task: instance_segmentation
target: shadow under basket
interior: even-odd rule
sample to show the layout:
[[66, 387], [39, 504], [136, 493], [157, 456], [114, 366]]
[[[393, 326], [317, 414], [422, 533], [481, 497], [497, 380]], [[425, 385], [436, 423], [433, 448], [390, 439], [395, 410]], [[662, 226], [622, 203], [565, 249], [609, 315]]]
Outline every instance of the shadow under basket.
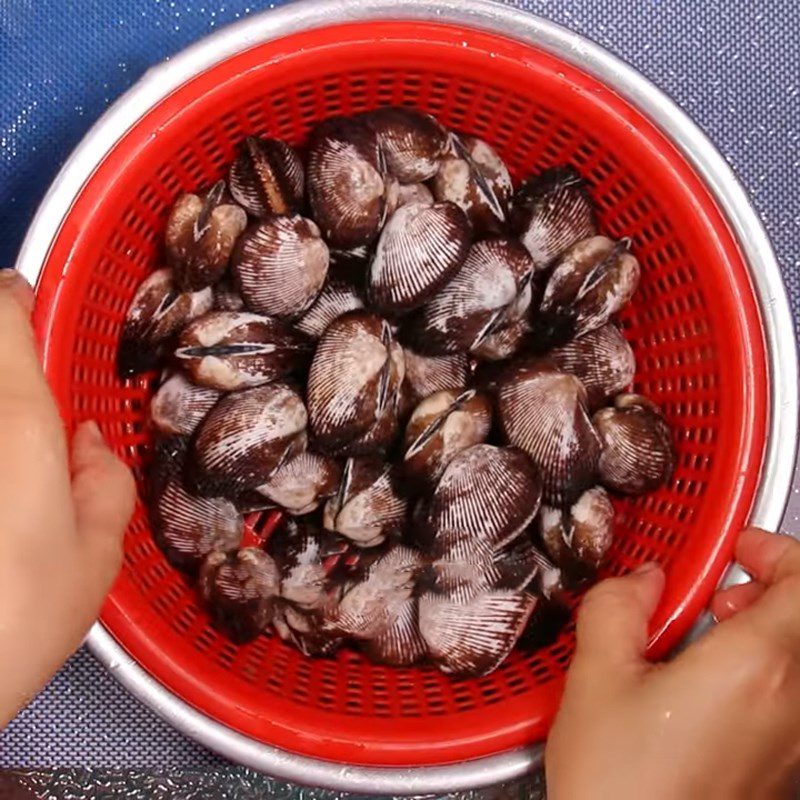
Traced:
[[[666, 590], [654, 622], [651, 653], [662, 656], [682, 638], [703, 608], [731, 555], [735, 533], [747, 518], [757, 488], [766, 434], [768, 388], [762, 327], [746, 264], [707, 188], [659, 130], [624, 100], [584, 73], [546, 53], [493, 34], [436, 23], [378, 22], [322, 28], [259, 45], [200, 74], [150, 110], [122, 137], [80, 192], [55, 241], [38, 285], [37, 328], [45, 343], [46, 369], [68, 426], [96, 418], [112, 445], [139, 473], [149, 442], [146, 417], [152, 381], [119, 382], [115, 374], [115, 353], [125, 312], [139, 281], [161, 263], [165, 220], [176, 195], [220, 179], [244, 135], [263, 134], [302, 144], [315, 121], [388, 104], [410, 105], [433, 113], [445, 126], [485, 138], [501, 152], [516, 181], [552, 164], [571, 163], [589, 182], [604, 233], [629, 237], [643, 270], [641, 287], [620, 321], [637, 357], [636, 389], [660, 403], [674, 431], [679, 456], [671, 484], [648, 496], [617, 501], [616, 539], [606, 574], [622, 574], [643, 561], [656, 560], [667, 569]], [[179, 697], [242, 734], [293, 752], [350, 764], [396, 766], [441, 764], [489, 755], [544, 739], [555, 711], [575, 638], [570, 624], [549, 648], [513, 654], [492, 676], [454, 681], [431, 667], [405, 669], [377, 666], [349, 648], [330, 660], [310, 660], [272, 635], [238, 648], [212, 629], [190, 583], [169, 566], [153, 542], [141, 502], [126, 537], [124, 567], [101, 617], [107, 628], [143, 667]]]

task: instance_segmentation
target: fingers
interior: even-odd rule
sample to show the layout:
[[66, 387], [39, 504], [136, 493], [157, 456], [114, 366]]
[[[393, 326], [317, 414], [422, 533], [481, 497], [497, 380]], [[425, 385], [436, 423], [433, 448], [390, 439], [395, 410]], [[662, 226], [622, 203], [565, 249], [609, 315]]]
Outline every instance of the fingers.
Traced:
[[757, 528], [746, 528], [740, 535], [736, 549], [736, 558], [743, 568], [762, 584], [772, 584], [792, 574], [800, 575], [800, 543], [787, 536], [770, 533]]
[[764, 585], [754, 581], [733, 586], [719, 590], [714, 595], [710, 604], [710, 610], [717, 622], [723, 622], [748, 608], [762, 596], [767, 589]]

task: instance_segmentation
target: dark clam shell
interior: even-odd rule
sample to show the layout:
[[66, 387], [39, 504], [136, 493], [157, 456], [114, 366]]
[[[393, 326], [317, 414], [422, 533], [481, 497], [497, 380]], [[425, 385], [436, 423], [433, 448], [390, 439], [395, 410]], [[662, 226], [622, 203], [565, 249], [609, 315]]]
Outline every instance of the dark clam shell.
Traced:
[[363, 245], [354, 248], [342, 250], [330, 249], [330, 257], [329, 274], [331, 279], [350, 284], [357, 291], [361, 293], [366, 285], [368, 267], [372, 256], [372, 250], [370, 246]]
[[392, 666], [411, 666], [423, 660], [427, 654], [427, 646], [419, 630], [419, 620], [418, 599], [412, 596], [402, 604], [393, 624], [377, 636], [363, 643], [363, 650], [373, 661]]
[[452, 458], [459, 452], [484, 441], [489, 435], [492, 421], [491, 406], [487, 398], [473, 390], [457, 394], [449, 389], [429, 396], [418, 405], [409, 421], [405, 432], [403, 465], [404, 473], [415, 484], [422, 487], [432, 487]]
[[635, 357], [630, 345], [617, 327], [611, 322], [557, 348], [553, 349], [548, 356], [559, 368], [578, 377], [586, 388], [589, 410], [595, 410], [605, 403], [607, 399], [622, 391], [630, 385], [633, 380], [635, 371]]
[[270, 217], [259, 225], [250, 228], [240, 239], [233, 258], [232, 268], [237, 287], [248, 308], [254, 312], [283, 319], [293, 319], [303, 314], [312, 304], [322, 288], [328, 273], [329, 251], [315, 223], [298, 215]]
[[278, 320], [246, 312], [212, 312], [192, 322], [181, 334], [175, 356], [179, 365], [183, 367], [196, 384], [225, 391], [235, 391], [284, 378], [306, 366], [311, 356], [311, 343], [302, 335]]
[[509, 173], [501, 158], [488, 143], [475, 137], [452, 137], [450, 154], [442, 159], [439, 170], [431, 184], [433, 195], [439, 201], [452, 201], [466, 213], [476, 235], [503, 232], [513, 188]]
[[376, 134], [389, 174], [404, 184], [426, 181], [434, 176], [438, 170], [440, 160], [448, 147], [448, 134], [433, 117], [413, 109], [398, 107], [383, 107], [367, 113], [364, 118], [367, 124]]
[[290, 643], [304, 655], [308, 657], [327, 657], [332, 655], [343, 645], [345, 638], [323, 629], [323, 616], [316, 612], [306, 612], [299, 609], [290, 603], [278, 602], [275, 608], [273, 622], [278, 633], [282, 640]]
[[397, 210], [383, 229], [368, 274], [368, 294], [370, 302], [381, 311], [397, 314], [409, 311], [422, 305], [457, 273], [468, 253], [471, 236], [467, 219], [463, 212], [453, 203], [438, 203], [431, 205], [420, 203], [410, 203]]
[[244, 548], [235, 553], [215, 552], [209, 555], [200, 570], [198, 588], [215, 626], [220, 629], [235, 643], [240, 644], [251, 640], [265, 630], [272, 620], [274, 601], [278, 593], [279, 577], [275, 563], [263, 550], [256, 548]]
[[244, 309], [245, 305], [244, 301], [232, 282], [228, 277], [224, 277], [214, 286], [213, 293], [214, 298], [213, 305], [213, 309], [217, 311], [240, 311]]
[[528, 319], [532, 298], [532, 290], [530, 281], [526, 281], [514, 302], [510, 304], [489, 331], [471, 351], [476, 358], [491, 361], [498, 361], [508, 359], [517, 353], [523, 346], [530, 331], [530, 325]]
[[179, 197], [172, 209], [166, 227], [166, 252], [168, 264], [173, 268], [177, 285], [184, 291], [196, 291], [215, 284], [224, 274], [237, 239], [247, 225], [247, 214], [237, 205], [226, 202], [224, 181], [219, 181], [203, 198], [193, 194], [185, 194]]
[[338, 279], [332, 279], [325, 285], [313, 304], [307, 311], [295, 324], [295, 328], [312, 339], [319, 339], [327, 328], [330, 323], [347, 312], [363, 308], [364, 304], [360, 293], [352, 284]]
[[412, 183], [408, 184], [400, 184], [397, 190], [397, 199], [395, 205], [395, 209], [412, 203], [433, 204], [435, 201], [432, 193], [428, 187], [422, 183]]
[[372, 458], [350, 458], [345, 464], [338, 492], [328, 500], [324, 509], [323, 524], [326, 529], [345, 537], [360, 547], [372, 547], [401, 532], [408, 516], [408, 502], [398, 489], [397, 478], [391, 466]]
[[403, 334], [412, 346], [424, 353], [439, 355], [467, 351], [478, 347], [484, 338], [504, 320], [509, 308], [515, 304], [530, 278], [534, 266], [527, 252], [518, 242], [504, 238], [494, 238], [475, 243], [470, 249], [462, 268], [450, 282], [424, 306], [407, 320], [403, 327]]
[[312, 216], [320, 227], [325, 239], [331, 247], [345, 250], [368, 244], [376, 238], [384, 218], [385, 192], [377, 135], [362, 121], [340, 118], [324, 121], [314, 129], [310, 140], [307, 170], [307, 187]]
[[124, 379], [156, 367], [167, 342], [190, 321], [210, 310], [213, 303], [213, 291], [208, 288], [195, 292], [181, 292], [174, 283], [172, 271], [168, 269], [160, 269], [148, 276], [138, 288], [127, 312], [121, 335], [117, 356], [117, 370], [120, 377]]
[[232, 497], [263, 485], [282, 464], [305, 447], [306, 410], [299, 394], [284, 384], [270, 384], [223, 397], [207, 416], [198, 431], [193, 447], [193, 456], [196, 485], [203, 494], [219, 494]]
[[469, 364], [467, 356], [463, 353], [440, 356], [430, 356], [422, 355], [409, 348], [404, 348], [405, 379], [401, 388], [401, 417], [407, 416], [425, 398], [439, 391], [450, 390], [460, 393], [466, 389], [469, 376]]
[[235, 200], [252, 215], [259, 218], [275, 215], [289, 214], [301, 210], [304, 192], [304, 171], [301, 159], [291, 146], [280, 140], [264, 138], [248, 137], [242, 143], [237, 158], [231, 165], [229, 173], [229, 185], [231, 193]]
[[542, 474], [544, 503], [557, 506], [572, 505], [586, 489], [595, 484], [601, 443], [587, 412], [585, 390], [578, 379], [560, 371], [549, 361], [529, 359], [506, 370], [497, 383], [497, 410], [500, 424], [507, 442], [526, 451]]
[[562, 166], [546, 170], [523, 183], [514, 195], [510, 217], [510, 227], [528, 250], [538, 270], [545, 269], [558, 257], [574, 244], [596, 234], [597, 227], [593, 205], [581, 177], [572, 167]]
[[338, 463], [331, 458], [306, 451], [291, 458], [274, 473], [267, 482], [257, 487], [257, 491], [281, 508], [294, 515], [303, 515], [312, 512], [327, 498], [337, 491], [341, 474], [341, 469]]
[[631, 393], [616, 396], [613, 408], [602, 409], [595, 414], [593, 420], [602, 441], [603, 449], [599, 463], [599, 476], [602, 483], [610, 489], [627, 494], [640, 494], [654, 490], [669, 481], [674, 468], [676, 455], [671, 431], [659, 408], [646, 398]]
[[638, 285], [640, 274], [639, 262], [628, 251], [629, 241], [616, 242], [600, 235], [578, 242], [559, 258], [546, 286], [539, 313], [534, 320], [534, 337], [540, 347], [554, 347], [565, 343], [574, 336], [581, 336], [604, 325], [629, 302]]
[[191, 384], [181, 373], [175, 373], [164, 382], [153, 397], [150, 406], [150, 414], [153, 425], [162, 433], [168, 435], [190, 436], [219, 399], [221, 393], [216, 390]]

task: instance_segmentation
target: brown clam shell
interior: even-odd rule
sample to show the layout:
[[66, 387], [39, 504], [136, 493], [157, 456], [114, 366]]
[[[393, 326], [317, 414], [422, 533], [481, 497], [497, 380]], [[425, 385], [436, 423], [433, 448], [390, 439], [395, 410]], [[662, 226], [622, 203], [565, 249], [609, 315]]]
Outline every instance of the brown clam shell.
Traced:
[[578, 379], [560, 371], [549, 361], [528, 359], [504, 372], [497, 384], [497, 412], [501, 428], [507, 441], [525, 451], [536, 465], [542, 476], [544, 503], [557, 506], [571, 505], [587, 489], [595, 484], [601, 441], [588, 415], [585, 390]]
[[284, 378], [304, 368], [311, 357], [311, 344], [305, 337], [278, 320], [246, 312], [212, 312], [192, 322], [181, 334], [175, 354], [177, 363], [185, 369], [194, 383], [223, 391], [233, 391], [266, 383]]
[[408, 184], [400, 184], [397, 190], [397, 197], [395, 205], [395, 210], [405, 205], [415, 203], [419, 203], [432, 205], [435, 201], [432, 193], [428, 187], [422, 183], [412, 183]]
[[393, 624], [377, 636], [363, 643], [363, 650], [370, 659], [376, 662], [392, 666], [411, 666], [423, 660], [427, 654], [427, 646], [419, 630], [419, 620], [418, 599], [412, 596], [402, 604]]
[[295, 328], [310, 338], [317, 340], [321, 337], [331, 322], [347, 312], [363, 308], [364, 304], [360, 292], [351, 284], [339, 279], [334, 279], [328, 281], [312, 305], [301, 318], [296, 321]]
[[345, 638], [323, 629], [323, 616], [316, 612], [307, 612], [297, 608], [290, 603], [278, 602], [274, 610], [273, 623], [281, 639], [290, 643], [304, 655], [308, 657], [325, 657], [332, 656], [345, 642]]
[[640, 494], [654, 490], [669, 481], [674, 468], [676, 456], [672, 433], [659, 408], [645, 397], [633, 394], [624, 394], [616, 396], [613, 408], [602, 409], [594, 415], [593, 421], [601, 439], [603, 448], [598, 467], [600, 480], [608, 488], [626, 494]]
[[151, 400], [150, 409], [151, 420], [156, 429], [167, 435], [190, 436], [219, 399], [221, 393], [216, 390], [191, 384], [181, 373], [174, 373], [162, 384]]
[[341, 281], [350, 284], [357, 292], [362, 292], [366, 285], [368, 267], [372, 256], [372, 247], [365, 245], [345, 250], [335, 249], [330, 249], [330, 257], [329, 274], [332, 280]]
[[305, 515], [315, 510], [326, 499], [337, 491], [342, 469], [334, 459], [311, 452], [305, 451], [290, 459], [271, 475], [267, 482], [257, 487], [256, 491], [265, 496], [276, 505], [295, 515]]
[[594, 209], [582, 178], [574, 169], [568, 166], [559, 166], [544, 171], [530, 178], [519, 187], [514, 196], [510, 216], [510, 227], [528, 250], [538, 270], [545, 269], [558, 257], [577, 242], [595, 235], [597, 228]]
[[368, 296], [371, 304], [379, 310], [395, 314], [404, 313], [422, 305], [457, 273], [468, 253], [471, 236], [466, 216], [454, 203], [440, 203], [434, 204], [412, 203], [400, 207], [388, 221], [381, 234], [368, 274]]
[[530, 279], [524, 285], [514, 302], [510, 304], [489, 331], [471, 351], [476, 358], [491, 361], [507, 360], [517, 353], [523, 346], [530, 331], [530, 325], [528, 319], [532, 298], [532, 289]]
[[423, 356], [407, 346], [404, 350], [405, 379], [401, 388], [401, 418], [406, 417], [425, 398], [436, 392], [449, 389], [459, 393], [466, 389], [469, 377], [469, 366], [468, 357], [463, 353], [440, 356]]
[[248, 213], [258, 218], [288, 214], [301, 210], [304, 192], [304, 171], [301, 159], [291, 146], [277, 139], [247, 137], [240, 146], [239, 154], [230, 167], [228, 182], [232, 196]]
[[233, 284], [229, 277], [223, 277], [214, 287], [213, 292], [214, 300], [213, 305], [213, 309], [217, 311], [242, 311], [245, 307], [245, 303], [238, 291]]
[[252, 227], [240, 238], [233, 258], [232, 269], [237, 287], [248, 308], [254, 312], [287, 320], [301, 316], [312, 304], [322, 288], [328, 273], [329, 259], [328, 247], [321, 238], [319, 229], [313, 221], [295, 215], [270, 217], [260, 224]]
[[176, 282], [179, 288], [185, 291], [196, 291], [215, 284], [224, 274], [237, 239], [247, 225], [247, 214], [237, 205], [226, 202], [224, 181], [220, 181], [202, 198], [194, 194], [182, 194], [176, 202], [167, 221], [165, 237], [167, 262], [173, 268]]

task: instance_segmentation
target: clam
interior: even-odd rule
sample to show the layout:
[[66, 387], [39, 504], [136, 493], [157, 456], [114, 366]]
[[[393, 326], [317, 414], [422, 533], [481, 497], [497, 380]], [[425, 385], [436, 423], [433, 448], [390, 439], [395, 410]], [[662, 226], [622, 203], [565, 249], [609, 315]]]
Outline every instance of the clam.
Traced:
[[321, 229], [325, 239], [331, 247], [344, 250], [368, 244], [376, 238], [384, 219], [385, 209], [385, 188], [382, 172], [382, 162], [376, 134], [362, 121], [334, 117], [318, 125], [311, 134], [307, 170], [307, 187], [312, 216]]
[[304, 192], [304, 171], [302, 161], [292, 147], [280, 140], [265, 138], [247, 137], [241, 144], [239, 154], [230, 167], [228, 182], [232, 196], [247, 212], [256, 217], [263, 218], [273, 215], [284, 215], [299, 211], [302, 205]]
[[671, 431], [659, 408], [647, 398], [633, 394], [622, 394], [615, 398], [614, 407], [602, 409], [594, 415], [593, 422], [599, 433], [603, 448], [598, 467], [600, 480], [608, 488], [626, 494], [640, 494], [654, 490], [668, 481], [672, 475], [676, 456]]
[[341, 535], [360, 547], [372, 547], [401, 532], [408, 516], [408, 502], [398, 489], [397, 477], [392, 467], [375, 458], [349, 458], [345, 465], [338, 492], [327, 501], [323, 515], [323, 524], [326, 529]]
[[532, 296], [531, 280], [527, 280], [514, 302], [510, 304], [487, 333], [471, 351], [476, 358], [491, 361], [505, 360], [516, 354], [523, 346], [527, 336], [530, 332], [530, 325], [528, 319]]
[[181, 334], [175, 354], [178, 363], [196, 384], [224, 391], [234, 391], [284, 378], [306, 366], [311, 356], [311, 344], [305, 337], [278, 320], [246, 312], [212, 312], [192, 322]]
[[167, 342], [190, 321], [210, 310], [213, 303], [212, 290], [208, 288], [195, 292], [182, 292], [176, 287], [171, 269], [159, 269], [148, 276], [138, 288], [128, 309], [122, 331], [117, 356], [117, 370], [120, 377], [124, 379], [156, 367]]
[[439, 170], [431, 184], [433, 195], [439, 201], [452, 201], [466, 213], [476, 235], [501, 232], [504, 228], [513, 187], [508, 170], [496, 151], [486, 142], [475, 137], [452, 137], [450, 153], [441, 160]]
[[213, 288], [213, 309], [217, 311], [239, 311], [243, 310], [245, 306], [244, 301], [231, 280], [227, 277], [223, 277]]
[[439, 356], [423, 356], [407, 346], [404, 350], [405, 379], [401, 388], [401, 416], [405, 417], [425, 398], [436, 392], [449, 389], [459, 393], [466, 388], [469, 375], [469, 364], [466, 354], [461, 353]]
[[224, 181], [220, 181], [203, 197], [193, 194], [182, 194], [174, 205], [167, 222], [165, 238], [167, 261], [174, 271], [176, 284], [182, 291], [196, 291], [212, 285], [223, 276], [238, 237], [246, 227], [247, 219], [246, 213], [239, 206], [226, 201]]
[[371, 304], [382, 311], [394, 314], [404, 313], [420, 306], [448, 282], [458, 271], [467, 255], [471, 239], [468, 221], [463, 212], [453, 203], [445, 202], [436, 204], [412, 203], [402, 206], [391, 216], [382, 232], [368, 272], [368, 296]]
[[629, 240], [615, 242], [602, 235], [579, 241], [559, 258], [546, 286], [539, 313], [534, 320], [534, 337], [540, 346], [549, 347], [559, 346], [575, 336], [581, 336], [604, 325], [629, 302], [638, 285], [640, 273], [638, 261], [628, 252]]
[[363, 651], [375, 662], [393, 666], [411, 666], [423, 660], [427, 654], [427, 646], [420, 632], [419, 625], [419, 599], [413, 596], [404, 601], [396, 613], [396, 620], [381, 633], [373, 638], [363, 642]]
[[375, 133], [386, 164], [387, 171], [402, 184], [412, 184], [428, 180], [437, 173], [440, 160], [449, 146], [448, 134], [433, 117], [413, 109], [398, 107], [383, 107], [367, 113], [364, 117], [367, 124]]
[[491, 407], [487, 398], [471, 389], [458, 394], [448, 389], [431, 395], [420, 403], [412, 414], [405, 431], [403, 465], [405, 474], [418, 486], [432, 486], [455, 455], [465, 449], [482, 442], [488, 437], [492, 421]]
[[318, 340], [331, 322], [347, 312], [363, 308], [364, 304], [360, 293], [351, 283], [338, 279], [328, 281], [312, 305], [301, 318], [295, 322], [295, 328], [310, 338]]
[[257, 487], [256, 491], [291, 514], [296, 515], [305, 515], [315, 510], [327, 498], [337, 491], [342, 469], [332, 458], [307, 451], [303, 451], [290, 459], [272, 474], [267, 482]]
[[151, 420], [156, 429], [167, 435], [190, 436], [219, 399], [221, 393], [216, 390], [191, 384], [181, 373], [174, 373], [162, 384], [151, 400], [150, 409]]
[[193, 446], [193, 462], [196, 485], [203, 494], [222, 494], [233, 497], [242, 492], [254, 489], [269, 481], [275, 471], [294, 455], [304, 449], [307, 415], [301, 396], [287, 385], [271, 384], [224, 396], [206, 417], [198, 431]]
[[379, 448], [386, 442], [370, 443], [370, 436], [378, 433], [383, 440], [396, 429], [396, 412], [399, 390], [404, 374], [403, 350], [395, 340], [389, 324], [376, 315], [363, 311], [354, 311], [337, 318], [328, 326], [319, 343], [310, 368], [306, 394], [311, 426], [318, 446], [333, 454], [343, 454]]
[[208, 556], [200, 569], [198, 586], [200, 594], [210, 613], [214, 625], [223, 631], [234, 643], [241, 644], [251, 640], [266, 629], [272, 619], [274, 601], [278, 593], [279, 577], [277, 568], [270, 556], [261, 549], [251, 547], [242, 549], [235, 553], [216, 551]]
[[424, 183], [411, 183], [409, 184], [400, 184], [397, 190], [397, 198], [395, 204], [395, 209], [413, 203], [421, 203], [431, 205], [435, 202], [433, 195], [429, 188]]
[[505, 370], [496, 383], [497, 414], [506, 441], [522, 449], [531, 457], [542, 477], [544, 503], [556, 506], [572, 505], [586, 489], [595, 484], [601, 441], [588, 415], [585, 389], [576, 377], [559, 371], [550, 361], [529, 358]]
[[593, 410], [599, 408], [609, 398], [624, 390], [632, 382], [635, 371], [635, 358], [630, 345], [617, 327], [611, 322], [550, 351], [548, 356], [559, 368], [578, 377], [586, 389], [589, 408]]
[[504, 319], [524, 291], [533, 270], [533, 264], [526, 250], [516, 241], [506, 238], [492, 238], [473, 244], [462, 267], [452, 280], [416, 313], [409, 317], [403, 327], [403, 335], [413, 347], [424, 353], [438, 355], [468, 351], [479, 347], [482, 342]]
[[510, 227], [528, 250], [538, 270], [545, 269], [558, 257], [578, 241], [594, 236], [597, 231], [594, 209], [581, 177], [572, 167], [562, 166], [546, 170], [523, 183], [514, 195], [510, 217]]
[[329, 251], [315, 223], [298, 215], [288, 216], [274, 216], [251, 228], [240, 238], [233, 259], [232, 268], [237, 287], [247, 307], [254, 312], [282, 319], [292, 319], [302, 315], [312, 304], [325, 283], [329, 264]]
[[297, 608], [290, 603], [278, 602], [274, 610], [273, 623], [281, 639], [290, 643], [304, 655], [308, 657], [324, 657], [333, 655], [344, 643], [344, 638], [323, 629], [323, 616], [316, 612], [307, 612]]
[[368, 268], [372, 255], [371, 247], [364, 245], [348, 249], [329, 249], [330, 258], [329, 273], [331, 278], [351, 285], [355, 290], [361, 292], [365, 286]]

